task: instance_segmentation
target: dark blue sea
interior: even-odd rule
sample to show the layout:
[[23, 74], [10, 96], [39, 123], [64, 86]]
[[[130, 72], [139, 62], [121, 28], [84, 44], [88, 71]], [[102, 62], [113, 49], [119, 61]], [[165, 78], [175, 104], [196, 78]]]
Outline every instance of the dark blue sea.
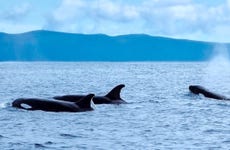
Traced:
[[[194, 95], [189, 92], [188, 86], [192, 84], [199, 84], [204, 86], [210, 90], [230, 97], [230, 66], [228, 62], [224, 61], [215, 60], [207, 62], [0, 62], [0, 150], [7, 150], [13, 149], [18, 150], [29, 150], [33, 149], [58, 150], [81, 149], [86, 150], [90, 149], [97, 150], [132, 150], [173, 149], [177, 150], [184, 149], [229, 149], [230, 145], [230, 102], [214, 100], [199, 96]], [[97, 95], [104, 95], [115, 86], [122, 83], [127, 86], [121, 91], [121, 97], [128, 102], [128, 104], [116, 105], [95, 105], [95, 111], [75, 113], [61, 113], [37, 111], [29, 111], [12, 108], [11, 104], [13, 100], [22, 97], [50, 98], [57, 95], [72, 94], [83, 94], [94, 93]]]

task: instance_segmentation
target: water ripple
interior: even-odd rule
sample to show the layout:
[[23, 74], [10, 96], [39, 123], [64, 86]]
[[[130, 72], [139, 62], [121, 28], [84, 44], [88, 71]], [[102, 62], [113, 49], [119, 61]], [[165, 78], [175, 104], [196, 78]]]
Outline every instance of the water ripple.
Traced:
[[[188, 92], [188, 85], [193, 84], [200, 84], [206, 73], [203, 69], [208, 65], [204, 62], [200, 63], [186, 63], [176, 62], [172, 63], [164, 62], [153, 62], [105, 63], [80, 63], [72, 62], [66, 63], [58, 62], [43, 62], [23, 63], [14, 62], [10, 63], [0, 63], [0, 87], [5, 90], [0, 91], [0, 97], [2, 101], [0, 103], [0, 124], [1, 128], [0, 141], [0, 149], [51, 149], [55, 150], [80, 149], [94, 149], [98, 150], [117, 149], [225, 149], [229, 149], [230, 144], [229, 139], [230, 131], [228, 128], [230, 124], [229, 109], [230, 103], [227, 102], [211, 100], [201, 96], [195, 96]], [[129, 103], [125, 105], [98, 105], [95, 111], [84, 113], [51, 113], [40, 111], [23, 111], [11, 107], [10, 105], [14, 99], [21, 97], [49, 97], [62, 94], [94, 93], [97, 95], [104, 95], [113, 87], [124, 82], [126, 86], [121, 93], [121, 97]], [[222, 93], [228, 93], [229, 87], [223, 87], [217, 86], [218, 90], [225, 91]]]
[[66, 138], [77, 138], [82, 136], [78, 136], [71, 134], [67, 134], [63, 133], [59, 135]]

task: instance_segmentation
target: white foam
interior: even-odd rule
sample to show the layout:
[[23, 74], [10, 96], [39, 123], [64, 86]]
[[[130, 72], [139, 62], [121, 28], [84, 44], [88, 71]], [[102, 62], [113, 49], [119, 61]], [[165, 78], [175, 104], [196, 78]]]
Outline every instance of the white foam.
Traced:
[[0, 108], [6, 108], [8, 103], [7, 102], [4, 102], [0, 103]]

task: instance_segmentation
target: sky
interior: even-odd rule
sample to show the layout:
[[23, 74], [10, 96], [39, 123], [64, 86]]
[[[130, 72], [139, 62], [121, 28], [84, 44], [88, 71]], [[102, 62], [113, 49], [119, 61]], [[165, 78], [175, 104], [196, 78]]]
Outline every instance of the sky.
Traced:
[[218, 42], [230, 42], [230, 0], [147, 0], [0, 0], [0, 32], [13, 33], [20, 33], [35, 30], [46, 30], [66, 32], [76, 33], [93, 34], [100, 33], [110, 35], [135, 34], [147, 34], [155, 36], [163, 36], [177, 38]]

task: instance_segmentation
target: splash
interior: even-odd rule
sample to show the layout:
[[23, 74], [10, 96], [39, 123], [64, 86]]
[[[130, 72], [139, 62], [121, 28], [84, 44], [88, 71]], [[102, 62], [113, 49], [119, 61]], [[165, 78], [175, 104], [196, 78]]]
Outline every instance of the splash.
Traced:
[[0, 105], [0, 109], [3, 109], [9, 106], [10, 104], [7, 102], [1, 102]]
[[204, 85], [208, 87], [213, 88], [216, 90], [223, 91], [230, 91], [230, 60], [228, 47], [225, 45], [216, 45], [213, 51], [213, 53], [211, 58], [207, 65], [207, 66], [203, 80], [204, 81]]

